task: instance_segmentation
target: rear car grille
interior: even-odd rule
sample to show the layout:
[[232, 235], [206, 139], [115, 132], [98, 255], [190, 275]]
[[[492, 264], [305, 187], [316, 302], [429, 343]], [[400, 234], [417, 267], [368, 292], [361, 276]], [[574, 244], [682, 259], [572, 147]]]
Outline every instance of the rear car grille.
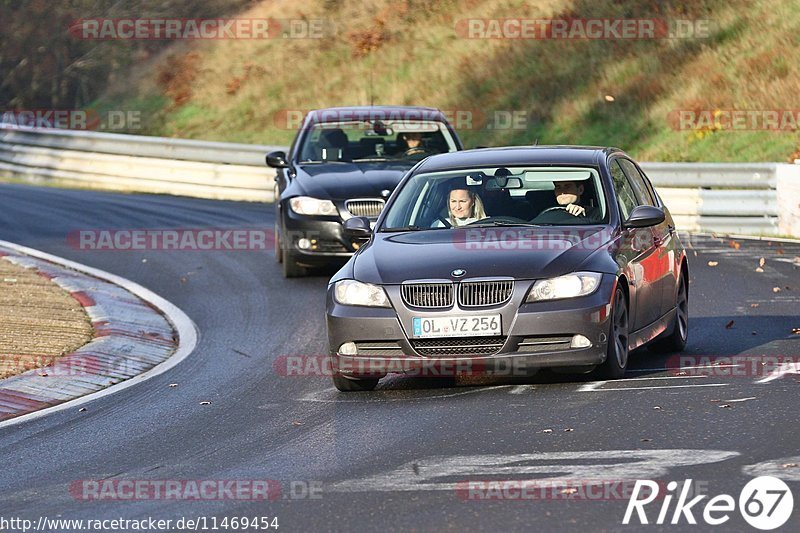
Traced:
[[572, 338], [571, 336], [538, 336], [534, 337], [525, 337], [520, 342], [517, 351], [519, 353], [538, 353], [551, 352], [569, 349]]
[[459, 288], [459, 301], [462, 306], [467, 307], [479, 307], [499, 305], [508, 301], [512, 297], [514, 283], [513, 280], [500, 280], [496, 281], [487, 281], [465, 282], [460, 283]]
[[346, 208], [353, 216], [361, 216], [371, 218], [377, 218], [383, 208], [385, 203], [383, 199], [359, 199], [357, 200], [350, 200], [345, 203]]
[[492, 337], [459, 338], [421, 339], [413, 340], [412, 345], [419, 354], [427, 356], [456, 356], [479, 355], [493, 355], [499, 352], [506, 340], [506, 336], [494, 336]]
[[453, 284], [448, 282], [442, 283], [409, 283], [401, 285], [401, 292], [404, 303], [412, 307], [425, 308], [445, 308], [453, 306]]

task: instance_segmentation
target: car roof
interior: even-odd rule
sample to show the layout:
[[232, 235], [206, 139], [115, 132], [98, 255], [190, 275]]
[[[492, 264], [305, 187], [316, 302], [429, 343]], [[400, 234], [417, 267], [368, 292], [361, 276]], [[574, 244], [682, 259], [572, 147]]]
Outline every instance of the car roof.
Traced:
[[586, 165], [597, 166], [609, 156], [616, 153], [625, 154], [619, 148], [610, 147], [560, 145], [551, 146], [523, 146], [475, 149], [430, 156], [421, 163], [416, 172], [430, 172], [461, 168], [469, 168], [481, 166], [523, 166], [540, 164], [551, 165]]
[[[421, 119], [448, 122], [443, 112], [436, 108], [419, 106], [398, 106], [381, 105], [377, 106], [358, 106], [336, 107], [316, 109], [309, 111], [306, 119], [318, 122], [332, 122], [360, 117], [374, 120], [378, 118], [386, 120], [403, 118], [417, 120]], [[332, 115], [336, 120], [327, 120], [326, 114]]]

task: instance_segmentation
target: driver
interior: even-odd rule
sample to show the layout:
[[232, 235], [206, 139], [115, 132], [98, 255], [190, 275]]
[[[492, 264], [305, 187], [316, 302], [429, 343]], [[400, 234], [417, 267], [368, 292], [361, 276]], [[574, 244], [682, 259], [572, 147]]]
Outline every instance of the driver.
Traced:
[[403, 153], [403, 156], [415, 156], [428, 154], [428, 152], [422, 143], [423, 136], [421, 132], [405, 132], [400, 134], [402, 140], [407, 148]]
[[532, 222], [539, 223], [571, 223], [577, 219], [581, 221], [596, 221], [598, 218], [598, 208], [583, 205], [581, 198], [584, 192], [585, 188], [582, 182], [576, 181], [554, 181], [554, 192], [556, 201], [559, 205], [545, 210], [536, 217]]
[[462, 226], [487, 218], [481, 198], [474, 192], [470, 190], [462, 188], [455, 188], [450, 190], [448, 197], [448, 220], [453, 227]]

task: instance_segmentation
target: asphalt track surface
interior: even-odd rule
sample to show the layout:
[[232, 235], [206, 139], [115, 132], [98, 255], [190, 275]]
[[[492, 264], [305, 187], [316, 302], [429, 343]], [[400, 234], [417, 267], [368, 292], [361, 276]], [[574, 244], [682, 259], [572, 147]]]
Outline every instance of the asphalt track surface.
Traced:
[[[620, 530], [628, 499], [612, 495], [602, 500], [558, 497], [493, 500], [464, 499], [463, 482], [559, 477], [570, 480], [652, 479], [663, 483], [693, 479], [702, 492], [738, 496], [747, 481], [761, 474], [779, 475], [793, 490], [796, 506], [784, 530], [800, 530], [800, 408], [800, 377], [790, 366], [785, 374], [727, 375], [718, 367], [705, 376], [668, 370], [674, 355], [636, 352], [626, 380], [605, 383], [543, 372], [529, 379], [460, 380], [456, 383], [428, 378], [390, 377], [373, 393], [337, 394], [326, 376], [288, 377], [276, 373], [273, 363], [279, 356], [325, 354], [324, 293], [331, 270], [298, 280], [284, 280], [270, 252], [81, 251], [67, 244], [67, 232], [78, 229], [273, 227], [272, 206], [145, 195], [127, 195], [0, 184], [0, 237], [126, 277], [148, 288], [180, 307], [198, 325], [200, 340], [194, 353], [171, 370], [143, 383], [84, 405], [0, 430], [0, 517], [90, 519], [195, 518], [252, 517], [278, 517], [280, 531], [379, 530]], [[741, 241], [739, 250], [725, 239], [691, 237], [690, 340], [685, 354], [701, 356], [800, 356], [800, 291], [800, 244]], [[84, 500], [69, 490], [82, 480], [254, 480], [279, 481], [283, 492], [276, 501]], [[709, 530], [701, 515], [707, 499], [693, 509], [697, 524], [650, 526], [648, 530]], [[735, 509], [720, 530], [755, 531]], [[655, 521], [663, 499], [646, 507], [649, 522]], [[764, 256], [764, 272], [754, 272]], [[307, 486], [317, 497], [303, 497]]]

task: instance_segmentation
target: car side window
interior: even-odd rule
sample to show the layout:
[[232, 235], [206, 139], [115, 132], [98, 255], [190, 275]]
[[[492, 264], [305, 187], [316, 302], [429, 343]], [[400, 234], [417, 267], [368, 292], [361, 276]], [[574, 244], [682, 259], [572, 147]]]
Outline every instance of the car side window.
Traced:
[[623, 220], [627, 219], [633, 210], [638, 204], [634, 191], [624, 172], [620, 166], [619, 161], [615, 159], [609, 164], [615, 192], [622, 215]]
[[630, 161], [626, 159], [618, 159], [617, 161], [619, 162], [633, 187], [640, 204], [643, 205], [655, 206], [656, 203], [650, 191], [645, 182], [643, 177], [635, 165]]

